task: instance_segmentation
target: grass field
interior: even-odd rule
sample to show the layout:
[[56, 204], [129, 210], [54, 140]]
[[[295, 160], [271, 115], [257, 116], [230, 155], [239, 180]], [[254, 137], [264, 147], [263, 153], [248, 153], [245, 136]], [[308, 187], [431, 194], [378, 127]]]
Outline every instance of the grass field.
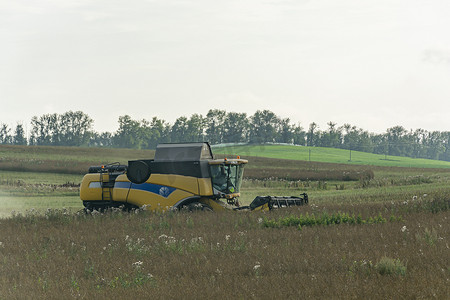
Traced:
[[[63, 210], [46, 212], [43, 216], [30, 211], [25, 215], [0, 220], [0, 275], [0, 294], [2, 299], [71, 299], [121, 299], [131, 296], [136, 299], [156, 298], [161, 299], [255, 299], [344, 298], [373, 299], [448, 298], [450, 270], [448, 194], [430, 194], [427, 199], [409, 199], [409, 203], [349, 205], [312, 204], [308, 207], [281, 210], [268, 213], [171, 213], [161, 214], [112, 212], [104, 215], [71, 214]], [[345, 218], [355, 216], [355, 223], [346, 223]]]
[[142, 211], [130, 213], [117, 212], [89, 215], [78, 212], [82, 207], [78, 185], [88, 166], [109, 162], [152, 157], [154, 152], [130, 150], [0, 146], [0, 299], [119, 299], [131, 296], [137, 299], [159, 298], [166, 299], [230, 298], [235, 299], [311, 298], [446, 299], [450, 293], [450, 170], [444, 163], [427, 161], [406, 167], [348, 163], [313, 162], [297, 160], [291, 156], [292, 147], [271, 158], [261, 157], [272, 151], [234, 152], [249, 160], [242, 188], [242, 203], [249, 203], [256, 195], [297, 195], [306, 191], [310, 198], [310, 205], [297, 208], [282, 209], [265, 213], [175, 213], [153, 214]]

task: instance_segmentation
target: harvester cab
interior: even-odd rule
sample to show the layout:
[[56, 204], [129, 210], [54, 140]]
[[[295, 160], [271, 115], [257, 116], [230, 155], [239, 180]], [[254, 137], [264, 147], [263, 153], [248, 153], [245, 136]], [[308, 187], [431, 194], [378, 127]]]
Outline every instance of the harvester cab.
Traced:
[[209, 143], [186, 143], [182, 144], [161, 144], [157, 146], [154, 159], [130, 160], [126, 166], [118, 163], [106, 165], [90, 167], [81, 184], [80, 195], [86, 210], [102, 210], [114, 207], [120, 207], [128, 209], [145, 207], [147, 210], [162, 211], [173, 209], [200, 210], [210, 210], [217, 211], [229, 209], [240, 210], [268, 210], [279, 207], [305, 204], [309, 201], [306, 194], [300, 197], [287, 197], [259, 196], [248, 206], [241, 207], [238, 200], [243, 177], [244, 168], [248, 161], [239, 157], [231, 159], [214, 159]]
[[231, 203], [240, 196], [240, 189], [243, 177], [243, 173], [245, 164], [247, 164], [247, 160], [237, 159], [229, 159], [231, 160], [226, 159], [219, 159], [210, 161], [209, 164], [210, 171], [214, 197], [219, 198], [223, 198], [227, 199], [229, 203]]

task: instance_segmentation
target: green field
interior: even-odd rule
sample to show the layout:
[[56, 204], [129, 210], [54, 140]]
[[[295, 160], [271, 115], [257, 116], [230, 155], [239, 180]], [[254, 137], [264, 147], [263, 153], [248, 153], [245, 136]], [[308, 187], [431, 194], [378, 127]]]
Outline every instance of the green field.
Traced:
[[388, 156], [357, 151], [351, 151], [351, 161], [349, 150], [331, 148], [298, 146], [286, 145], [274, 145], [267, 144], [263, 145], [249, 145], [239, 146], [213, 147], [215, 153], [238, 155], [242, 157], [249, 156], [286, 159], [295, 160], [318, 162], [359, 165], [382, 166], [389, 167], [401, 167], [424, 168], [450, 168], [450, 162], [425, 159], [417, 159], [405, 157]]

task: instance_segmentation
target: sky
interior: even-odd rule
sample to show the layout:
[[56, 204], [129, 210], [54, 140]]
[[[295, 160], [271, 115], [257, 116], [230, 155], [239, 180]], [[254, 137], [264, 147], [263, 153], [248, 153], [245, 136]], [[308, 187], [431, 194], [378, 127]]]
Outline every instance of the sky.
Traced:
[[226, 0], [135, 0], [129, 1], [107, 0], [0, 0], [0, 122], [15, 127], [19, 122], [27, 126], [33, 116], [82, 110], [94, 120], [94, 131], [117, 131], [119, 116], [128, 115], [137, 120], [157, 117], [172, 123], [180, 116], [188, 117], [195, 113], [206, 115], [209, 109], [222, 109], [228, 112], [244, 112], [251, 116], [258, 110], [267, 109], [306, 128], [315, 121], [323, 131], [329, 121], [342, 125], [348, 123], [375, 133], [385, 132], [387, 128], [399, 125], [408, 129], [450, 131], [450, 1], [446, 0]]

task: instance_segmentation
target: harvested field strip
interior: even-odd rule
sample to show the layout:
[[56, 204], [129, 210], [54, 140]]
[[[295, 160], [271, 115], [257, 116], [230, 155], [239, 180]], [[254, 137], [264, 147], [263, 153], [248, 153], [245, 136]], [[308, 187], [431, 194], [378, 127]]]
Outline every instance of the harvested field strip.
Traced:
[[87, 162], [73, 161], [49, 160], [33, 160], [35, 159], [27, 160], [7, 160], [5, 159], [0, 161], [0, 170], [6, 171], [27, 172], [55, 173], [66, 174], [85, 174], [92, 163]]

